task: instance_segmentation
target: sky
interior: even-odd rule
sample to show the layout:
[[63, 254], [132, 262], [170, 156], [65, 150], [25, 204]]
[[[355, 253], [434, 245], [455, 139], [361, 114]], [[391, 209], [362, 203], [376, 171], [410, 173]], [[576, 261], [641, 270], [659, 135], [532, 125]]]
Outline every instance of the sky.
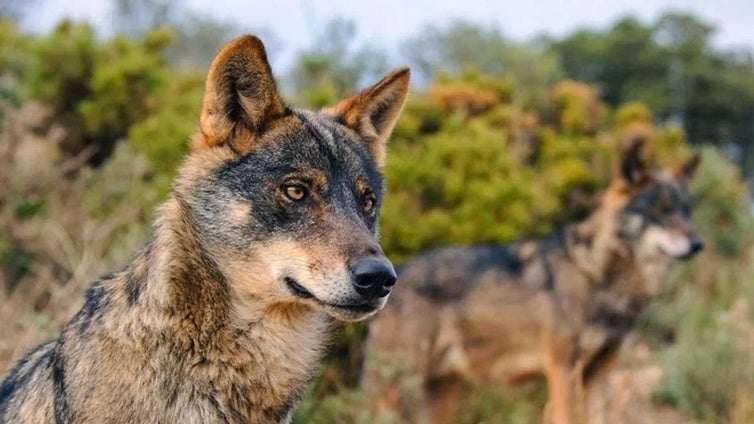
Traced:
[[[575, 1], [541, 0], [511, 1], [477, 0], [436, 1], [422, 0], [375, 0], [365, 1], [349, 0], [264, 0], [186, 0], [187, 5], [192, 11], [237, 23], [241, 31], [250, 32], [261, 29], [269, 30], [277, 37], [282, 54], [276, 59], [284, 62], [298, 51], [310, 46], [315, 36], [326, 22], [334, 17], [342, 17], [352, 20], [356, 25], [359, 39], [388, 50], [396, 48], [400, 41], [415, 35], [427, 24], [441, 25], [456, 19], [463, 19], [498, 28], [505, 36], [521, 41], [541, 35], [562, 36], [581, 28], [607, 28], [620, 17], [630, 13], [648, 24], [667, 10], [690, 12], [718, 28], [712, 42], [718, 47], [754, 49], [754, 0], [591, 0]], [[106, 35], [111, 14], [109, 0], [35, 0], [34, 10], [23, 22], [23, 26], [37, 32], [45, 32], [63, 17], [83, 18], [95, 25]]]

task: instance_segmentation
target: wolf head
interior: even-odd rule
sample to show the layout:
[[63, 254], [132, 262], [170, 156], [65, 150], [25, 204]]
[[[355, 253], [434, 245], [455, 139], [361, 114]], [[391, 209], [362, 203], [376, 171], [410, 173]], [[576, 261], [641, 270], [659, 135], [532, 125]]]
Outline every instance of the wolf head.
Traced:
[[395, 71], [373, 86], [325, 110], [316, 112], [288, 107], [277, 91], [263, 44], [255, 36], [245, 36], [231, 42], [221, 50], [209, 70], [198, 132], [193, 139], [191, 152], [173, 191], [190, 210], [199, 242], [212, 257], [239, 301], [267, 308], [277, 305], [301, 304], [324, 311], [340, 320], [355, 320], [365, 318], [383, 306], [396, 279], [395, 272], [376, 240], [378, 216], [383, 199], [383, 184], [380, 170], [384, 164], [385, 144], [403, 106], [408, 91], [409, 69]]
[[651, 263], [657, 261], [677, 259], [689, 259], [703, 249], [704, 244], [695, 233], [691, 219], [692, 207], [688, 184], [693, 177], [700, 161], [698, 155], [670, 171], [650, 172], [642, 159], [644, 140], [638, 139], [630, 142], [617, 161], [614, 172], [612, 188], [613, 194], [622, 198], [622, 206], [618, 212], [616, 228], [619, 236], [630, 245], [638, 261]]

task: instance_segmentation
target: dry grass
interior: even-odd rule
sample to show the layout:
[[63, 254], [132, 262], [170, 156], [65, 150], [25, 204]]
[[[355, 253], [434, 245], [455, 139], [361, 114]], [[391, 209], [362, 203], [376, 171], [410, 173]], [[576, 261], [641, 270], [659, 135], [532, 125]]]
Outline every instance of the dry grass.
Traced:
[[[87, 158], [87, 151], [72, 159], [61, 162], [57, 144], [64, 138], [64, 128], [54, 122], [48, 110], [39, 104], [30, 103], [20, 110], [8, 114], [0, 135], [0, 186], [0, 271], [0, 320], [5, 324], [0, 327], [0, 374], [4, 374], [25, 351], [55, 335], [83, 303], [83, 294], [90, 281], [103, 272], [123, 266], [131, 252], [146, 238], [146, 227], [140, 210], [131, 209], [124, 201], [108, 215], [91, 213], [93, 209], [105, 206], [90, 201], [92, 189], [110, 173], [115, 173], [100, 194], [104, 197], [124, 194], [146, 175], [145, 168], [133, 154], [121, 149], [107, 168], [95, 172], [82, 167]], [[118, 161], [118, 156], [130, 156]], [[117, 247], [112, 241], [118, 237]]]

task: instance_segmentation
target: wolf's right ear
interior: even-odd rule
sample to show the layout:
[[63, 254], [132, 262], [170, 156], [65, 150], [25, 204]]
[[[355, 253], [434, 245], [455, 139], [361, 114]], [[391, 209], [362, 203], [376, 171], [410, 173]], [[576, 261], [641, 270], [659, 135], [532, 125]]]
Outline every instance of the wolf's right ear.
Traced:
[[626, 187], [634, 187], [643, 185], [650, 177], [648, 170], [643, 159], [643, 152], [646, 141], [643, 137], [634, 137], [628, 141], [622, 150], [618, 159], [614, 167], [613, 176], [614, 180], [623, 182]]
[[355, 130], [366, 142], [366, 148], [378, 169], [382, 168], [384, 164], [386, 142], [395, 124], [404, 105], [407, 96], [410, 76], [410, 68], [401, 68], [391, 73], [375, 85], [339, 102], [335, 107], [324, 110], [324, 112], [335, 116], [345, 124]]
[[277, 90], [263, 43], [254, 35], [246, 35], [229, 42], [215, 58], [208, 73], [200, 120], [201, 136], [195, 139], [194, 148], [212, 147], [225, 143], [231, 143], [231, 147], [238, 151], [246, 151], [254, 137], [263, 132], [270, 121], [285, 114], [285, 106]]
[[697, 153], [692, 156], [689, 160], [673, 169], [672, 174], [679, 180], [683, 182], [687, 183], [693, 179], [698, 169], [701, 160], [701, 156]]

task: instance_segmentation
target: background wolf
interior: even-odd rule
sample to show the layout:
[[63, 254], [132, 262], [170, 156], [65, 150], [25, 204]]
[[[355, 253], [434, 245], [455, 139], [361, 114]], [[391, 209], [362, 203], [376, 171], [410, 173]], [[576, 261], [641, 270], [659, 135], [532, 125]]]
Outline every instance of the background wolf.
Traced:
[[38, 347], [15, 366], [0, 388], [0, 422], [139, 422], [182, 423], [287, 421], [316, 368], [333, 319], [362, 320], [382, 307], [396, 277], [375, 239], [377, 217], [382, 200], [381, 168], [383, 164], [384, 145], [405, 100], [409, 77], [408, 69], [397, 70], [376, 85], [320, 113], [289, 108], [280, 100], [262, 43], [251, 35], [230, 42], [218, 55], [209, 71], [198, 133], [169, 198], [160, 209], [151, 240], [125, 269], [96, 280], [87, 292], [85, 304], [57, 339]]
[[[444, 249], [428, 252], [406, 263], [400, 271], [398, 288], [383, 312], [371, 325], [364, 387], [368, 398], [376, 400], [377, 410], [402, 410], [409, 421], [445, 422], [453, 419], [464, 383], [510, 384], [534, 375], [547, 376], [551, 417], [557, 423], [584, 421], [585, 394], [600, 373], [604, 371], [640, 312], [658, 293], [663, 277], [674, 260], [693, 256], [703, 247], [690, 225], [691, 204], [686, 187], [698, 164], [697, 156], [671, 172], [651, 173], [641, 159], [643, 140], [631, 141], [617, 162], [611, 184], [602, 197], [600, 206], [583, 222], [570, 225], [548, 239], [507, 247], [494, 245]], [[407, 388], [419, 379], [422, 410], [417, 412]]]

